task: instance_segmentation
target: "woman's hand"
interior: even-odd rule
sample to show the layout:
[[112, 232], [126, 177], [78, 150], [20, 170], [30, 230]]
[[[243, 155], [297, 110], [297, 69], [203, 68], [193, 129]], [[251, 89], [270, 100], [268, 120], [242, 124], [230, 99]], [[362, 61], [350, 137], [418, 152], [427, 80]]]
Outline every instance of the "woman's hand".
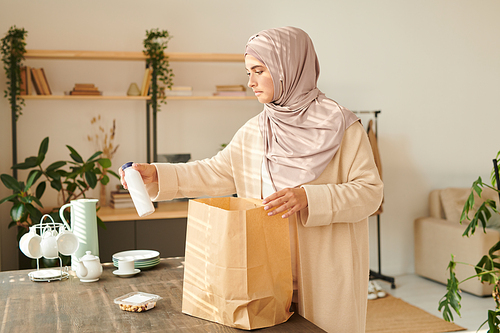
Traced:
[[[147, 163], [133, 163], [131, 168], [136, 170], [141, 174], [144, 184], [150, 184], [148, 183], [158, 182], [158, 179], [157, 170], [155, 166]], [[119, 169], [120, 178], [122, 186], [126, 189], [128, 188], [124, 178], [125, 174], [121, 167]]]
[[269, 210], [275, 207], [278, 207], [267, 214], [270, 216], [287, 211], [286, 213], [282, 215], [282, 218], [287, 218], [304, 208], [308, 206], [307, 196], [305, 190], [299, 187], [300, 188], [286, 188], [275, 193], [271, 195], [264, 199], [263, 204], [265, 205], [264, 209]]

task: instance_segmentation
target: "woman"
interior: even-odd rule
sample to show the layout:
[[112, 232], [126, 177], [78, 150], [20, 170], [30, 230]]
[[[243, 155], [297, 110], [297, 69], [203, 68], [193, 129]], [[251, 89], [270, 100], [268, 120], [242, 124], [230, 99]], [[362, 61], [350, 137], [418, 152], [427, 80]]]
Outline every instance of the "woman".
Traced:
[[[184, 164], [137, 164], [132, 166], [141, 173], [152, 198], [157, 201], [170, 200], [178, 197], [219, 196], [237, 193], [238, 197], [262, 198], [266, 210], [278, 207], [268, 214], [279, 214], [289, 219], [294, 287], [294, 301], [297, 305], [299, 314], [329, 332], [364, 332], [369, 274], [368, 218], [381, 204], [383, 187], [364, 128], [354, 114], [326, 97], [316, 86], [319, 73], [319, 65], [312, 42], [304, 31], [290, 27], [262, 31], [249, 39], [246, 47], [245, 66], [249, 77], [248, 84], [264, 107], [263, 111], [240, 128], [228, 146], [213, 158]], [[122, 174], [122, 184], [126, 187]]]

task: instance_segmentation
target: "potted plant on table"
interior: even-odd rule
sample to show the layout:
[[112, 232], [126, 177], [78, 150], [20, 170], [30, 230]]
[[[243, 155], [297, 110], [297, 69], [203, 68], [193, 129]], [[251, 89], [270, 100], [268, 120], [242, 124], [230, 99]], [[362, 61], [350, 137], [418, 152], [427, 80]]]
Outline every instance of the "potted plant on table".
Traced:
[[[75, 149], [67, 145], [71, 159], [67, 161], [55, 161], [45, 168], [42, 165], [48, 150], [49, 140], [47, 136], [39, 146], [38, 155], [26, 158], [24, 162], [14, 165], [12, 169], [30, 170], [25, 182], [17, 180], [9, 174], [1, 174], [0, 178], [5, 187], [13, 191], [11, 195], [0, 199], [0, 204], [8, 201], [13, 203], [10, 213], [11, 221], [8, 228], [17, 226], [19, 231], [17, 237], [18, 241], [29, 230], [30, 226], [40, 223], [41, 217], [47, 212], [56, 222], [60, 221], [58, 207], [51, 209], [44, 208], [41, 199], [48, 185], [59, 193], [63, 204], [79, 198], [85, 198], [88, 191], [95, 188], [99, 184], [107, 184], [110, 180], [108, 175], [102, 173], [101, 168], [108, 169], [111, 165], [111, 160], [101, 157], [102, 152], [98, 151], [85, 161]], [[97, 218], [97, 224], [106, 229], [101, 219]], [[120, 178], [114, 171], [107, 170], [110, 175]], [[37, 181], [36, 189], [32, 189]], [[69, 170], [65, 169], [69, 165]]]
[[[460, 316], [461, 302], [461, 298], [459, 286], [462, 283], [473, 278], [478, 278], [482, 282], [494, 285], [492, 295], [495, 301], [495, 309], [488, 310], [487, 318], [480, 328], [488, 323], [490, 333], [500, 333], [500, 263], [498, 259], [500, 258], [500, 240], [489, 249], [488, 254], [484, 255], [476, 265], [466, 263], [456, 262], [453, 256], [448, 266], [450, 274], [447, 284], [447, 293], [440, 299], [438, 309], [443, 311], [443, 318], [447, 321], [453, 321], [453, 317], [452, 310]], [[472, 236], [475, 232], [477, 227], [482, 227], [484, 233], [488, 225], [488, 221], [496, 214], [500, 214], [498, 209], [494, 200], [486, 199], [475, 211], [475, 193], [480, 198], [484, 188], [488, 188], [498, 192], [500, 197], [500, 182], [499, 171], [500, 163], [499, 159], [500, 155], [500, 150], [494, 160], [493, 158], [493, 169], [491, 173], [491, 185], [484, 183], [480, 176], [472, 185], [471, 192], [464, 205], [460, 220], [460, 223], [467, 220], [469, 223], [462, 236]], [[458, 280], [455, 274], [455, 269], [457, 264], [461, 264], [470, 265], [474, 267], [476, 274], [461, 281]], [[472, 218], [469, 217], [469, 213], [474, 212], [475, 212]]]

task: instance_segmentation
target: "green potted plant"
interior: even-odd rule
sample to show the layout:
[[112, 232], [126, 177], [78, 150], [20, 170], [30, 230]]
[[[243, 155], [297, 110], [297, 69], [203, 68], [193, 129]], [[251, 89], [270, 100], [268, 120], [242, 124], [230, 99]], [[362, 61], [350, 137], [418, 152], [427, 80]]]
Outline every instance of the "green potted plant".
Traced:
[[2, 59], [7, 79], [7, 88], [4, 92], [4, 97], [8, 98], [12, 109], [13, 119], [17, 119], [22, 114], [21, 110], [24, 105], [24, 99], [20, 98], [21, 88], [21, 64], [24, 59], [25, 49], [26, 44], [25, 39], [27, 35], [27, 31], [16, 27], [17, 26], [12, 26], [7, 33], [1, 40], [1, 47]]
[[[490, 248], [487, 254], [482, 257], [476, 265], [467, 264], [469, 263], [456, 262], [453, 256], [448, 266], [450, 277], [447, 283], [447, 293], [440, 299], [438, 309], [443, 311], [443, 318], [448, 321], [453, 321], [453, 311], [460, 316], [461, 303], [460, 284], [473, 278], [478, 278], [483, 283], [487, 283], [493, 285], [493, 290], [492, 295], [495, 301], [495, 308], [488, 311], [487, 318], [480, 328], [488, 323], [490, 333], [500, 333], [500, 263], [498, 259], [500, 258], [500, 240]], [[488, 221], [492, 218], [493, 214], [500, 214], [498, 209], [494, 200], [487, 199], [475, 210], [475, 192], [480, 199], [484, 188], [489, 188], [499, 193], [500, 197], [500, 187], [499, 174], [498, 170], [500, 166], [500, 150], [493, 162], [494, 166], [491, 175], [491, 185], [484, 183], [480, 177], [473, 182], [470, 195], [466, 201], [461, 215], [460, 222], [470, 221], [462, 236], [471, 237], [475, 232], [477, 227], [482, 227], [484, 233], [488, 225]], [[455, 274], [455, 269], [457, 264], [470, 265], [474, 267], [476, 274], [469, 277], [461, 281], [458, 280]], [[474, 212], [473, 218], [469, 217], [470, 212]]]
[[166, 88], [171, 89], [174, 75], [172, 70], [169, 66], [168, 56], [164, 53], [167, 48], [169, 40], [172, 38], [167, 30], [151, 29], [150, 31], [146, 30], [146, 37], [143, 42], [145, 48], [143, 52], [147, 57], [146, 64], [152, 71], [151, 94], [151, 103], [154, 111], [158, 111], [158, 99], [165, 104], [165, 96], [161, 89], [158, 86], [158, 82], [162, 82]]
[[[1, 174], [0, 178], [5, 187], [13, 191], [11, 195], [0, 199], [0, 204], [8, 201], [13, 203], [10, 213], [11, 221], [8, 228], [17, 226], [19, 231], [17, 236], [18, 240], [28, 231], [30, 226], [38, 223], [45, 212], [51, 215], [56, 222], [60, 221], [57, 207], [51, 210], [44, 208], [41, 199], [48, 185], [59, 193], [64, 204], [79, 198], [85, 198], [88, 191], [95, 188], [99, 183], [107, 184], [110, 180], [108, 175], [102, 173], [101, 168], [108, 169], [111, 165], [111, 160], [101, 157], [102, 152], [98, 151], [85, 161], [75, 149], [67, 145], [71, 159], [67, 161], [55, 161], [45, 168], [42, 165], [48, 150], [49, 140], [47, 136], [39, 146], [38, 155], [26, 158], [24, 162], [15, 165], [11, 168], [23, 170], [30, 170], [26, 182], [17, 180], [9, 174]], [[120, 178], [114, 171], [107, 170], [110, 175]], [[105, 229], [104, 223], [98, 218], [97, 223]], [[34, 185], [38, 180], [38, 184], [34, 190]], [[69, 165], [69, 170], [65, 169]]]

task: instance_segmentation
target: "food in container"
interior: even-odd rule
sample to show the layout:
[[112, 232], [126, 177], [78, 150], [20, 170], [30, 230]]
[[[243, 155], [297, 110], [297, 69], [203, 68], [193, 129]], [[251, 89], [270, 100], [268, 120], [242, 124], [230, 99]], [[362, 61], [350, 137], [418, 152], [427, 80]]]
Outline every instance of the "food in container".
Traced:
[[114, 300], [114, 303], [119, 305], [120, 309], [125, 311], [134, 312], [144, 312], [151, 309], [155, 307], [157, 301], [163, 299], [160, 296], [152, 294], [141, 292], [133, 292], [119, 297]]

